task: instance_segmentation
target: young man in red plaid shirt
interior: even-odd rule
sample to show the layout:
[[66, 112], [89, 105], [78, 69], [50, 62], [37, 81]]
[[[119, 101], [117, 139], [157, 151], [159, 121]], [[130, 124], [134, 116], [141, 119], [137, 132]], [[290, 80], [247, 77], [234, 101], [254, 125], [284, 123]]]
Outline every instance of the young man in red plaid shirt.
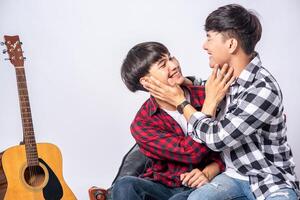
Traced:
[[[155, 98], [151, 96], [141, 107], [131, 125], [131, 131], [143, 154], [152, 160], [152, 164], [141, 177], [126, 176], [115, 182], [112, 193], [113, 200], [152, 199], [157, 199], [161, 200], [168, 199], [176, 200], [187, 199], [188, 196], [195, 188], [200, 187], [212, 179], [224, 169], [222, 161], [217, 153], [211, 151], [204, 145], [195, 141], [190, 136], [193, 128], [189, 126], [182, 113], [181, 108], [177, 108], [168, 103]], [[145, 42], [135, 46], [128, 52], [127, 56], [122, 65], [121, 72], [122, 79], [129, 90], [133, 92], [139, 90], [146, 91], [141, 84], [145, 77], [153, 76], [163, 82], [170, 84], [180, 84], [185, 92], [186, 98], [188, 98], [193, 106], [200, 110], [204, 101], [205, 95], [204, 86], [193, 86], [192, 81], [183, 77], [181, 71], [179, 64], [176, 58], [170, 56], [168, 49], [162, 44], [155, 42]]]

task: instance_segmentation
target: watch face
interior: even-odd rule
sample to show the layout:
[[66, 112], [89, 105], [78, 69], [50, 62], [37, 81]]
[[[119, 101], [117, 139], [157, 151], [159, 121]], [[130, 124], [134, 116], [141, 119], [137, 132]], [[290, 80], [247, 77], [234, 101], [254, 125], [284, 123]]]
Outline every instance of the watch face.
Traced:
[[186, 100], [184, 101], [180, 104], [177, 106], [177, 109], [180, 114], [183, 114], [183, 110], [185, 106], [189, 104], [190, 103]]
[[180, 105], [179, 105], [177, 109], [180, 114], [183, 114], [183, 110]]

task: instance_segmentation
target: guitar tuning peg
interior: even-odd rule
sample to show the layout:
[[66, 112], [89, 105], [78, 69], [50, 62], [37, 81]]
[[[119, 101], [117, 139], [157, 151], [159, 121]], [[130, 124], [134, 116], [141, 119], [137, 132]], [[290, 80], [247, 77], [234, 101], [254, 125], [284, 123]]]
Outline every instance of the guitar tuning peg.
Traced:
[[2, 53], [5, 54], [7, 53], [7, 50], [5, 49], [3, 49]]
[[10, 58], [6, 58], [3, 60], [12, 60]]
[[0, 42], [0, 45], [3, 46], [6, 44], [4, 42]]
[[20, 41], [20, 45], [23, 45], [23, 42]]

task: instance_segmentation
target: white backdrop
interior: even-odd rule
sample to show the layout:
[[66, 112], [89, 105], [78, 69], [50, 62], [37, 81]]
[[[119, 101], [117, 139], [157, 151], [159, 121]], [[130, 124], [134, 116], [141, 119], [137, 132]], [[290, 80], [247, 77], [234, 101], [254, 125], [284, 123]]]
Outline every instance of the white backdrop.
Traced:
[[[137, 43], [147, 41], [159, 41], [165, 44], [180, 61], [185, 75], [196, 75], [206, 78], [210, 72], [208, 65], [208, 58], [201, 46], [206, 36], [203, 27], [206, 16], [218, 7], [234, 1], [220, 1], [174, 0], [170, 1], [156, 0], [147, 1], [135, 0], [128, 1], [116, 0], [107, 1], [101, 0], [22, 0], [0, 0], [0, 37], [18, 34], [23, 42], [24, 55], [28, 58], [25, 63], [29, 93], [37, 142], [50, 142], [58, 145], [62, 151], [64, 162], [63, 170], [66, 181], [80, 200], [88, 199], [87, 189], [93, 185], [108, 187], [113, 180], [123, 156], [134, 143], [129, 131], [129, 125], [139, 107], [149, 95], [143, 92], [132, 94], [126, 89], [120, 78], [120, 66], [128, 50]], [[299, 89], [300, 81], [299, 77], [300, 15], [300, 1], [295, 0], [283, 1], [252, 0], [254, 1], [235, 1], [258, 12], [263, 26], [263, 35], [257, 49], [260, 53], [264, 66], [274, 74], [282, 88], [288, 123], [288, 141], [292, 147], [297, 166], [296, 171], [300, 176], [299, 117], [300, 109], [299, 104], [300, 94]], [[17, 144], [22, 138], [22, 131], [16, 84], [15, 71], [9, 62], [3, 60], [8, 55], [1, 55], [0, 68], [0, 151]]]

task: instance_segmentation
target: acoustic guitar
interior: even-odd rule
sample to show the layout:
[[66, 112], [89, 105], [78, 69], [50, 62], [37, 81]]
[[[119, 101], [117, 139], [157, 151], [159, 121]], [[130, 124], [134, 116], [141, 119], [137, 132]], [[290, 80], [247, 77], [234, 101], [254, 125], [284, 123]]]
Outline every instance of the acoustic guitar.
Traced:
[[10, 62], [14, 65], [16, 73], [19, 99], [23, 130], [23, 142], [19, 145], [11, 147], [0, 153], [0, 200], [76, 200], [75, 196], [64, 180], [62, 172], [62, 156], [60, 150], [56, 145], [48, 143], [36, 143], [34, 132], [28, 93], [24, 65], [24, 59], [19, 36], [4, 36], [5, 40], [5, 44], [8, 49], [3, 51], [8, 53]]

